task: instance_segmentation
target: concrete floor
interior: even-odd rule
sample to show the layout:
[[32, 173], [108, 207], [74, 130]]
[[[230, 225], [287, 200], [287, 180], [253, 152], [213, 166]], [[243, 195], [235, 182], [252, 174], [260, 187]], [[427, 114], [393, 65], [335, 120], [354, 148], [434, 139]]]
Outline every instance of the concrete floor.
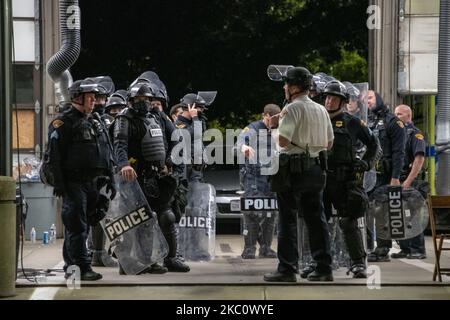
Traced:
[[[17, 295], [11, 299], [43, 299], [80, 300], [110, 299], [193, 300], [267, 300], [346, 299], [443, 299], [450, 300], [450, 277], [444, 277], [444, 283], [432, 282], [432, 273], [434, 265], [434, 257], [430, 238], [427, 238], [428, 259], [421, 260], [394, 259], [390, 262], [369, 265], [369, 273], [379, 270], [377, 276], [370, 279], [353, 279], [346, 275], [346, 270], [342, 268], [334, 272], [335, 282], [319, 283], [312, 283], [299, 278], [297, 283], [279, 284], [266, 283], [262, 279], [263, 274], [275, 270], [277, 263], [276, 259], [243, 260], [239, 257], [243, 247], [243, 240], [241, 236], [222, 236], [216, 238], [216, 258], [209, 262], [190, 262], [191, 272], [184, 274], [170, 273], [159, 275], [120, 276], [115, 268], [96, 268], [95, 270], [103, 274], [103, 279], [95, 282], [83, 282], [79, 290], [68, 289], [62, 272], [57, 270], [62, 268], [61, 239], [55, 245], [25, 244], [24, 251], [24, 267], [28, 272], [37, 270], [37, 278], [31, 276], [30, 278], [39, 282], [28, 282], [20, 273], [17, 282]], [[446, 252], [442, 260], [442, 265], [450, 265], [450, 253]], [[55, 271], [45, 274], [45, 269], [57, 269]], [[380, 286], [375, 285], [374, 279], [380, 279]], [[392, 252], [399, 251], [395, 247]]]

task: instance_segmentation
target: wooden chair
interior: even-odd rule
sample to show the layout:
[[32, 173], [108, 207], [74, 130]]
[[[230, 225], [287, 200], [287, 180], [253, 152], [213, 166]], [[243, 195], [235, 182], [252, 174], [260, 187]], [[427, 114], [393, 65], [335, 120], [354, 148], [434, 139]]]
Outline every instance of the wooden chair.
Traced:
[[430, 225], [432, 233], [432, 238], [434, 247], [435, 255], [435, 266], [433, 276], [433, 281], [436, 281], [436, 277], [438, 277], [439, 281], [442, 282], [442, 274], [446, 275], [450, 275], [450, 268], [441, 268], [440, 261], [442, 251], [450, 251], [450, 247], [444, 247], [444, 239], [450, 239], [450, 234], [438, 233], [436, 229], [436, 213], [433, 209], [450, 209], [450, 196], [434, 196], [428, 195], [428, 205], [430, 220]]

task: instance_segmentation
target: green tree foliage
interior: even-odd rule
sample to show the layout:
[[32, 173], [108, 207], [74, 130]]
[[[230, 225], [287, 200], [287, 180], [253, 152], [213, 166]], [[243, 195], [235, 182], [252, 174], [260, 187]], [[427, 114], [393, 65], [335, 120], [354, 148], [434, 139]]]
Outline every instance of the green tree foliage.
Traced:
[[266, 69], [269, 64], [287, 64], [308, 66], [315, 72], [319, 70], [356, 81], [364, 81], [367, 74], [365, 61], [367, 56], [366, 1], [354, 0], [196, 0], [175, 1], [171, 0], [136, 0], [132, 1], [114, 0], [80, 0], [82, 15], [82, 54], [73, 68], [74, 77], [79, 78], [94, 75], [111, 75], [118, 88], [126, 88], [144, 70], [155, 70], [168, 87], [172, 106], [185, 94], [202, 90], [219, 90], [216, 101], [208, 112], [208, 117], [226, 127], [232, 124], [246, 125], [253, 114], [259, 114], [265, 104], [274, 102], [281, 105], [283, 100], [282, 84], [272, 82], [267, 78]]

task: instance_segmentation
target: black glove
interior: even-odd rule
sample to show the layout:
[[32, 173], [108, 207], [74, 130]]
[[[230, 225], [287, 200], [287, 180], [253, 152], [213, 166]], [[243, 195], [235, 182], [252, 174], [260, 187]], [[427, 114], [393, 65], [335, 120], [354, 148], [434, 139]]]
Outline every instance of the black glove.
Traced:
[[354, 164], [354, 167], [355, 171], [360, 172], [369, 171], [370, 169], [370, 167], [368, 163], [364, 160], [356, 160]]
[[109, 199], [105, 196], [101, 194], [100, 194], [97, 201], [95, 210], [89, 214], [88, 213], [87, 220], [88, 224], [92, 226], [96, 226], [106, 215], [107, 210], [108, 212], [109, 206]]
[[115, 187], [115, 182], [113, 178], [114, 177], [109, 177], [111, 178], [108, 178], [106, 186], [106, 191], [107, 193], [111, 193], [109, 197], [111, 199], [109, 200], [113, 200], [116, 197], [117, 191]]
[[66, 193], [66, 191], [64, 187], [60, 186], [55, 186], [53, 191], [53, 195], [57, 197], [63, 197]]
[[113, 176], [99, 176], [95, 178], [94, 178], [93, 182], [99, 192], [105, 185], [106, 187], [106, 193], [110, 193], [111, 192], [110, 198], [112, 201], [115, 197], [117, 192], [114, 185], [115, 185], [114, 181]]

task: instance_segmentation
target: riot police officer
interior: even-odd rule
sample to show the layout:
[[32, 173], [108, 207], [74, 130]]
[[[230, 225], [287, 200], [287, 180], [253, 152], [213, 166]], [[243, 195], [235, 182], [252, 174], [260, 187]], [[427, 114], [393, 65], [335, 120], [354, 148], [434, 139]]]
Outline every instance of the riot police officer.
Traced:
[[[406, 133], [404, 123], [389, 111], [388, 107], [384, 103], [380, 95], [369, 89], [368, 96], [368, 106], [371, 113], [369, 117], [369, 127], [378, 138], [380, 143], [383, 154], [377, 165], [377, 180], [375, 189], [378, 187], [389, 184], [392, 185], [400, 185], [400, 176], [403, 166], [405, 155], [405, 149]], [[381, 262], [390, 261], [389, 252], [392, 245], [392, 240], [377, 239], [377, 246], [374, 251], [369, 254], [368, 259], [369, 262]], [[370, 237], [370, 230], [368, 230], [368, 242], [374, 241]], [[372, 245], [369, 243], [368, 246]]]
[[346, 111], [350, 114], [360, 119], [362, 119], [362, 113], [363, 111], [360, 105], [360, 100], [359, 102], [360, 95], [360, 91], [351, 83], [347, 81], [342, 82], [346, 87], [349, 98], [349, 100], [346, 106]]
[[[271, 197], [275, 198], [276, 195], [270, 190], [270, 186], [266, 175], [261, 175], [261, 169], [264, 165], [259, 157], [263, 151], [266, 156], [271, 156], [273, 147], [271, 132], [271, 117], [281, 112], [280, 107], [274, 104], [269, 104], [264, 107], [262, 120], [253, 122], [243, 129], [238, 138], [237, 150], [243, 153], [247, 160], [240, 170], [240, 174], [243, 181], [245, 197]], [[259, 256], [263, 258], [277, 258], [276, 252], [271, 249], [277, 213], [276, 211], [270, 212], [253, 211], [249, 212], [244, 212], [244, 223], [245, 227], [244, 234], [244, 249], [241, 255], [243, 259], [254, 259], [256, 251], [256, 243], [259, 242]], [[249, 158], [253, 158], [257, 161], [251, 162]], [[250, 140], [254, 140], [255, 144], [251, 143]], [[259, 145], [260, 142], [266, 145]]]
[[111, 95], [113, 96], [109, 97], [106, 103], [105, 109], [105, 113], [114, 119], [115, 119], [118, 114], [124, 109], [126, 108], [127, 104], [126, 99], [124, 98], [120, 95]]
[[157, 82], [159, 83], [153, 83], [153, 87], [154, 95], [152, 102], [151, 101], [152, 108], [156, 108], [161, 112], [165, 112], [168, 108], [168, 96], [165, 85], [160, 81]]
[[190, 136], [191, 164], [187, 164], [185, 168], [185, 176], [189, 182], [199, 182], [203, 180], [203, 167], [204, 169], [203, 152], [204, 147], [203, 142], [203, 133], [206, 128], [206, 124], [202, 115], [206, 106], [206, 102], [202, 97], [197, 94], [192, 93], [186, 95], [181, 99], [180, 104], [183, 110], [182, 114], [178, 116], [175, 122], [175, 126], [179, 129], [184, 129], [188, 131]]
[[96, 96], [96, 100], [94, 108], [93, 113], [98, 113], [104, 122], [108, 127], [112, 123], [113, 119], [111, 116], [105, 113], [105, 109], [108, 97], [112, 95], [115, 90], [115, 86], [112, 80], [109, 76], [97, 76], [99, 77], [89, 78], [87, 80], [97, 84], [99, 91]]
[[[87, 78], [86, 81], [91, 82], [97, 85], [98, 90], [93, 111], [93, 116], [99, 119], [106, 129], [108, 129], [114, 119], [113, 117], [106, 112], [106, 106], [108, 97], [114, 92], [115, 86], [112, 80], [109, 76], [97, 76], [99, 77]], [[88, 247], [92, 254], [92, 266], [103, 267], [116, 267], [117, 263], [110, 257], [104, 247], [105, 243], [104, 232], [100, 224], [98, 223], [92, 227], [89, 236]], [[107, 211], [108, 203], [104, 197], [100, 196], [95, 210], [100, 211]]]
[[[353, 273], [354, 278], [367, 278], [365, 261], [366, 255], [361, 232], [358, 227], [357, 219], [364, 216], [368, 205], [368, 199], [363, 187], [363, 180], [364, 172], [370, 169], [373, 164], [379, 146], [376, 138], [368, 128], [363, 121], [345, 112], [344, 108], [349, 98], [345, 85], [338, 81], [331, 81], [326, 86], [324, 92], [326, 97], [325, 106], [330, 116], [335, 137], [332, 149], [328, 153], [328, 163], [327, 180], [324, 195], [324, 202], [326, 210], [331, 214], [332, 206], [337, 210], [340, 225], [351, 260], [351, 265], [349, 272]], [[367, 149], [362, 160], [357, 158], [357, 151], [361, 142]]]
[[175, 225], [176, 218], [171, 208], [174, 193], [177, 186], [177, 181], [169, 172], [171, 167], [170, 154], [170, 146], [167, 142], [170, 138], [165, 137], [167, 128], [164, 128], [161, 119], [158, 114], [150, 111], [152, 99], [154, 95], [148, 83], [137, 83], [130, 87], [128, 99], [130, 107], [117, 116], [114, 126], [114, 149], [119, 169], [123, 178], [127, 181], [137, 179], [152, 209], [156, 211], [160, 227], [169, 246], [169, 252], [164, 261], [165, 267], [161, 267], [157, 264], [152, 265], [147, 272], [154, 273], [163, 273], [167, 271], [180, 272], [189, 272], [189, 268], [177, 255], [177, 229]]
[[88, 80], [80, 80], [73, 83], [69, 90], [72, 102], [72, 107], [52, 122], [49, 127], [49, 161], [54, 180], [54, 189], [55, 195], [63, 197], [62, 218], [65, 229], [65, 237], [63, 249], [63, 255], [65, 263], [64, 270], [67, 271], [68, 266], [75, 265], [80, 268], [82, 280], [96, 280], [101, 279], [102, 275], [93, 271], [91, 267], [91, 260], [87, 250], [86, 242], [89, 230], [88, 225], [93, 218], [94, 224], [99, 220], [88, 215], [96, 213], [95, 209], [99, 195], [98, 187], [95, 182], [101, 177], [109, 179], [109, 185], [112, 189], [112, 156], [108, 142], [107, 131], [97, 118], [92, 117], [92, 113], [96, 99], [95, 95], [99, 92], [98, 85]]
[[296, 282], [299, 256], [297, 242], [297, 214], [302, 214], [308, 227], [312, 257], [317, 264], [315, 271], [308, 275], [308, 281], [333, 281], [331, 265], [330, 242], [328, 227], [322, 207], [322, 192], [325, 185], [326, 172], [325, 151], [332, 146], [334, 136], [330, 119], [328, 114], [324, 107], [312, 101], [308, 96], [312, 76], [307, 69], [299, 67], [289, 69], [283, 77], [286, 100], [291, 102], [284, 107], [279, 116], [279, 144], [281, 148], [279, 160], [279, 170], [271, 179], [272, 190], [277, 193], [279, 213], [278, 248], [277, 252], [279, 260], [277, 271], [264, 276], [264, 281], [279, 282]]
[[[412, 121], [412, 112], [410, 107], [406, 105], [398, 105], [395, 110], [395, 115], [405, 123], [407, 139], [405, 147], [405, 160], [400, 180], [404, 189], [412, 187], [417, 189], [426, 200], [429, 192], [429, 185], [425, 180], [423, 166], [425, 160], [426, 144], [423, 133], [416, 127]], [[391, 254], [391, 258], [425, 259], [426, 257], [424, 234], [422, 233], [412, 239], [402, 240], [399, 241], [401, 252]]]
[[183, 112], [183, 110], [180, 104], [175, 104], [177, 105], [172, 106], [170, 110], [170, 117], [174, 123], [175, 123], [179, 115], [181, 115]]

